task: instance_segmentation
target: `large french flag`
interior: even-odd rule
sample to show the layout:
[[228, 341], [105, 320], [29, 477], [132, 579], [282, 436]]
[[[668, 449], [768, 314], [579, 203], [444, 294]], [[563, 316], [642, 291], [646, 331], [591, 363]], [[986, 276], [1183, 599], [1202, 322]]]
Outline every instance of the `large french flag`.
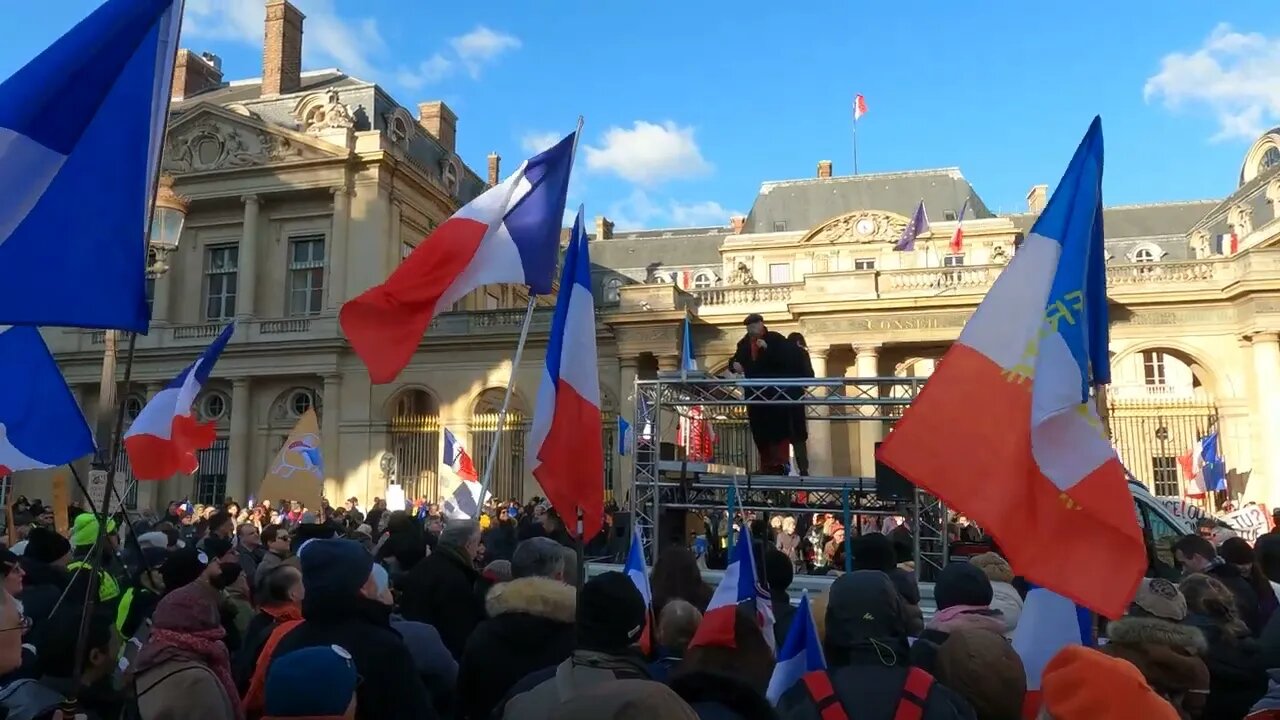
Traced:
[[150, 316], [145, 297], [145, 261], [150, 213], [156, 183], [183, 3], [179, 0], [108, 0], [0, 85], [0, 185], [5, 191], [0, 203], [0, 266], [3, 270], [4, 293], [0, 295], [0, 323], [110, 328], [146, 333]]
[[1094, 646], [1092, 615], [1068, 599], [1045, 588], [1033, 587], [1028, 593], [1012, 642], [1014, 648], [1022, 660], [1026, 674], [1027, 688], [1023, 717], [1032, 720], [1039, 716], [1041, 683], [1044, 669], [1058, 652], [1071, 645]]
[[230, 323], [198, 359], [182, 371], [148, 402], [124, 436], [123, 443], [135, 477], [139, 480], [165, 480], [178, 473], [193, 473], [199, 468], [196, 452], [211, 446], [216, 438], [214, 423], [200, 423], [194, 416], [192, 406], [201, 389], [207, 382], [213, 368], [235, 330], [235, 323]]
[[751, 609], [766, 640], [772, 648], [775, 643], [773, 626], [774, 620], [769, 594], [758, 582], [749, 530], [743, 525], [733, 547], [731, 559], [689, 646], [718, 646], [736, 648], [735, 629], [735, 616], [738, 606], [745, 605]]
[[0, 326], [0, 478], [21, 470], [47, 468], [70, 463], [95, 451], [94, 439], [83, 414], [37, 329], [32, 327]]
[[[1103, 142], [1100, 119], [1094, 119], [1051, 199], [1018, 251], [939, 364], [936, 373], [879, 449], [880, 460], [980, 524], [1005, 548], [1012, 566], [1031, 582], [1049, 588], [1111, 618], [1123, 614], [1145, 570], [1146, 553], [1122, 466], [1093, 407], [1089, 385], [1109, 382], [1108, 325], [1102, 223]], [[1099, 572], [1098, 558], [1106, 558], [1106, 572]]]
[[444, 428], [444, 464], [453, 470], [458, 477], [465, 481], [478, 481], [478, 474], [471, 457], [462, 444], [451, 431]]
[[602, 425], [594, 304], [591, 288], [590, 261], [583, 212], [580, 206], [566, 252], [546, 355], [546, 362], [528, 439], [529, 447], [526, 463], [553, 506], [564, 512], [576, 508], [582, 512], [582, 538], [593, 538], [603, 525], [604, 485], [603, 447], [598, 440]]
[[646, 657], [652, 650], [652, 628], [654, 624], [652, 600], [652, 593], [642, 548], [643, 541], [641, 528], [633, 525], [632, 535], [629, 550], [624, 567], [624, 572], [631, 580], [645, 602], [646, 608], [646, 622], [639, 643]]
[[552, 290], [576, 133], [572, 133], [551, 148], [525, 162], [508, 178], [476, 198], [439, 226], [393, 271], [386, 281], [344, 304], [339, 315], [340, 323], [353, 348], [365, 364], [374, 383], [391, 383], [410, 361], [433, 317], [482, 286], [493, 284], [526, 284], [532, 294], [549, 294]]

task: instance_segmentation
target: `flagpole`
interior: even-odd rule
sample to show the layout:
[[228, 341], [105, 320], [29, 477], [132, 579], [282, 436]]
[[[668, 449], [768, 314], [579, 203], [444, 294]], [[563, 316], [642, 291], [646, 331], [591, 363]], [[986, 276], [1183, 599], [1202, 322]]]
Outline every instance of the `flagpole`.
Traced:
[[857, 117], [856, 98], [855, 103], [853, 125], [853, 174], [858, 175], [858, 147], [857, 124]]
[[[505, 423], [516, 382], [517, 372], [521, 362], [536, 304], [536, 294], [530, 293], [529, 299], [512, 363], [512, 368], [501, 407], [498, 415], [494, 441], [489, 448], [481, 480], [479, 503], [482, 507], [492, 483], [493, 469], [496, 463], [498, 449], [505, 427]], [[580, 115], [577, 122], [571, 154], [570, 173], [576, 158], [576, 153], [585, 119]]]

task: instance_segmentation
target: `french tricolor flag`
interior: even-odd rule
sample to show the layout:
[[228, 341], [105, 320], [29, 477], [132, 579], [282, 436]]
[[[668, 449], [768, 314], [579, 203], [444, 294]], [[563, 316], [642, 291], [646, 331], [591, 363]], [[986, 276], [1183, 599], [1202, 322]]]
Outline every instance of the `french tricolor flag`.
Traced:
[[[1054, 193], [1006, 270], [999, 276], [924, 388], [880, 447], [878, 457], [882, 462], [977, 522], [1005, 547], [1011, 565], [1031, 582], [1046, 586], [1093, 610], [1113, 618], [1124, 614], [1147, 567], [1146, 550], [1123, 468], [1097, 414], [1091, 388], [1110, 382], [1108, 322], [1102, 204], [1103, 142], [1100, 119], [1094, 119]], [[1099, 572], [1098, 558], [1106, 558], [1106, 572]]]
[[1033, 587], [1028, 593], [1011, 643], [1023, 662], [1027, 680], [1027, 695], [1022, 716], [1028, 720], [1038, 717], [1041, 704], [1041, 682], [1044, 669], [1058, 652], [1071, 645], [1094, 646], [1093, 618], [1090, 612], [1064, 597], [1045, 588]]
[[963, 252], [963, 244], [964, 236], [963, 225], [964, 217], [967, 212], [969, 204], [969, 200], [967, 197], [957, 217], [957, 224], [950, 239], [948, 248], [950, 253], [955, 254], [959, 254]]
[[458, 477], [465, 481], [478, 481], [478, 475], [471, 457], [462, 444], [450, 430], [445, 427], [444, 432], [444, 464], [453, 470]]
[[768, 644], [773, 647], [775, 643], [773, 626], [774, 620], [769, 593], [758, 583], [752, 548], [752, 540], [747, 527], [743, 526], [733, 547], [731, 560], [710, 602], [707, 610], [689, 646], [716, 646], [736, 648], [735, 629], [735, 615], [739, 605], [750, 608]]
[[806, 589], [803, 594], [802, 598], [778, 657], [767, 691], [767, 699], [776, 706], [783, 694], [808, 673], [826, 669], [827, 666]]
[[582, 538], [593, 538], [603, 525], [604, 485], [604, 450], [598, 439], [602, 425], [594, 304], [591, 289], [590, 260], [582, 208], [580, 206], [565, 255], [558, 296], [547, 347], [546, 362], [529, 435], [528, 467], [546, 494], [548, 500], [568, 518], [574, 508], [581, 511]]
[[459, 477], [460, 481], [453, 491], [450, 498], [444, 501], [445, 514], [452, 519], [473, 519], [479, 516], [484, 500], [481, 496], [482, 489], [472, 459], [462, 444], [451, 431], [444, 428], [444, 464], [448, 467]]
[[199, 467], [196, 451], [211, 447], [216, 438], [215, 423], [198, 423], [191, 408], [202, 388], [207, 382], [214, 365], [234, 332], [235, 323], [230, 323], [199, 358], [172, 380], [147, 403], [124, 436], [123, 444], [135, 477], [139, 480], [165, 480], [178, 473], [194, 473]]
[[531, 294], [551, 293], [574, 148], [575, 131], [544, 152], [524, 162], [511, 176], [470, 202], [433, 231], [383, 282], [344, 304], [338, 319], [355, 352], [364, 362], [374, 383], [391, 383], [410, 361], [433, 317], [481, 286], [495, 284], [526, 284]]
[[653, 617], [652, 594], [642, 548], [642, 536], [640, 528], [633, 526], [633, 530], [628, 554], [624, 567], [624, 572], [631, 580], [644, 600], [646, 607], [646, 622], [639, 644], [646, 657], [652, 650], [652, 627], [654, 623]]

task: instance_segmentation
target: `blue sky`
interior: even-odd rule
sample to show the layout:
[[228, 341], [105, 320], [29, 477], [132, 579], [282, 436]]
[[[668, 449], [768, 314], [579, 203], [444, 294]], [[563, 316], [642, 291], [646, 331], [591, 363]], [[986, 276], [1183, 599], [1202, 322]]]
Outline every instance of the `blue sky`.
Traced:
[[[1232, 190], [1244, 152], [1259, 130], [1280, 124], [1280, 17], [1272, 0], [1238, 0], [1228, 3], [1071, 2], [834, 2], [545, 0], [534, 3], [433, 3], [405, 0], [295, 0], [305, 13], [304, 68], [336, 67], [381, 84], [410, 109], [423, 100], [444, 99], [459, 114], [458, 152], [483, 175], [486, 153], [497, 150], [508, 170], [552, 133], [568, 132], [580, 113], [587, 120], [571, 200], [617, 220], [619, 228], [726, 223], [730, 213], [748, 211], [761, 181], [811, 176], [819, 159], [833, 159], [838, 175], [852, 171], [850, 103], [854, 93], [864, 93], [870, 110], [859, 124], [859, 168], [863, 173], [958, 165], [992, 209], [1021, 210], [1031, 184], [1054, 183], [1093, 114], [1102, 114], [1107, 143], [1106, 196], [1109, 204], [1220, 197]], [[221, 55], [227, 78], [260, 76], [263, 0], [188, 0], [183, 46]], [[0, 75], [10, 73], [99, 3], [90, 0], [58, 0], [44, 3], [6, 3], [0, 34]]]

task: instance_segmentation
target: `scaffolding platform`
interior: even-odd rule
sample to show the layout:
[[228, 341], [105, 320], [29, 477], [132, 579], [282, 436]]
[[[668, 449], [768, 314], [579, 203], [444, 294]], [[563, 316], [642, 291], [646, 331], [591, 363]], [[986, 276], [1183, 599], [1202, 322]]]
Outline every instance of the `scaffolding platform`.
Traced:
[[847, 520], [854, 516], [906, 516], [912, 529], [916, 566], [923, 579], [942, 569], [947, 559], [946, 510], [935, 497], [916, 489], [904, 500], [877, 497], [875, 478], [847, 476], [797, 476], [753, 473], [748, 467], [716, 457], [701, 461], [671, 460], [662, 428], [674, 418], [690, 419], [695, 413], [702, 421], [744, 417], [746, 408], [755, 405], [801, 405], [809, 422], [879, 422], [890, 424], [898, 419], [923, 386], [924, 378], [784, 378], [752, 379], [710, 376], [704, 373], [666, 371], [653, 380], [637, 380], [635, 387], [634, 483], [631, 495], [631, 509], [636, 527], [641, 531], [648, 562], [653, 563], [664, 510], [703, 512], [747, 511], [766, 514], [841, 513]]

